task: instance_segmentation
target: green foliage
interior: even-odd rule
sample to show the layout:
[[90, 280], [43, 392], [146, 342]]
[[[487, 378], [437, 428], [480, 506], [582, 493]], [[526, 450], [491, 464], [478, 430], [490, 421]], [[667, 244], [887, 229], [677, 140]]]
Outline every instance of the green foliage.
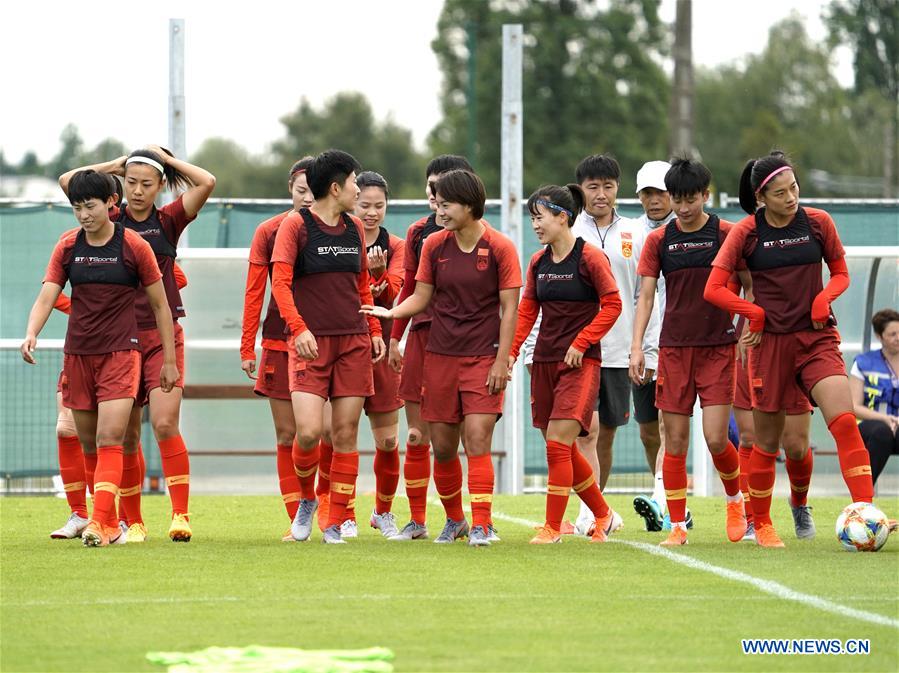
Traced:
[[285, 167], [276, 164], [270, 160], [251, 156], [245, 149], [232, 140], [223, 138], [207, 138], [190, 158], [191, 162], [208, 170], [216, 176], [216, 192], [214, 196], [228, 198], [285, 198], [289, 196], [287, 181], [289, 166]]
[[829, 30], [832, 44], [849, 44], [854, 54], [855, 87], [857, 92], [875, 89], [882, 92], [890, 100], [897, 104], [899, 95], [899, 4], [894, 0], [832, 0], [825, 18]]

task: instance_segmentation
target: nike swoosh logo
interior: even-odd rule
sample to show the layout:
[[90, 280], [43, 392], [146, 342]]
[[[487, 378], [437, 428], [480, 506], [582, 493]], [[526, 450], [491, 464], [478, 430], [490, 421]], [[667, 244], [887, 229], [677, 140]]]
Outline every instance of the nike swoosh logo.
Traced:
[[438, 261], [438, 263], [444, 263], [450, 260], [447, 259], [449, 258], [440, 258], [436, 261]]

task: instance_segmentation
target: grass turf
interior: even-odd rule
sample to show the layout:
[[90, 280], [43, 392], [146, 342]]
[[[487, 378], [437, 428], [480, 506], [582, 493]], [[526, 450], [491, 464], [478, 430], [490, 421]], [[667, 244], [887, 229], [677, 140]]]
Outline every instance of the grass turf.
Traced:
[[[276, 497], [197, 497], [192, 500], [193, 542], [173, 545], [165, 536], [168, 500], [157, 496], [143, 501], [151, 539], [145, 544], [86, 550], [78, 541], [52, 541], [47, 534], [66, 518], [65, 504], [56, 498], [5, 498], [0, 501], [0, 536], [2, 645], [0, 663], [2, 671], [161, 671], [144, 659], [146, 651], [194, 651], [213, 645], [264, 645], [322, 649], [385, 646], [396, 652], [396, 671], [808, 671], [895, 671], [899, 666], [899, 631], [773, 597], [744, 584], [683, 566], [622, 544], [595, 545], [568, 536], [561, 545], [535, 547], [526, 544], [534, 532], [521, 524], [496, 519], [502, 542], [484, 550], [426, 542], [390, 543], [367, 527], [368, 498], [359, 497], [360, 537], [341, 547], [322, 546], [317, 530], [309, 544], [279, 542], [288, 521]], [[842, 551], [833, 534], [833, 523], [845, 499], [814, 499], [818, 537], [809, 543], [795, 540], [788, 506], [775, 502], [775, 522], [787, 546], [785, 550], [764, 550], [750, 543], [730, 544], [724, 534], [724, 501], [694, 497], [688, 502], [697, 522], [688, 546], [675, 551], [715, 565], [739, 571], [854, 608], [895, 618], [899, 615], [899, 539], [890, 540], [879, 554], [852, 554]], [[741, 638], [870, 638], [870, 655], [742, 655]], [[497, 512], [534, 521], [542, 519], [542, 496], [499, 497], [493, 506]], [[625, 517], [626, 527], [613, 537], [656, 544], [660, 533], [646, 533], [626, 497], [612, 497], [609, 502]], [[431, 538], [439, 532], [441, 509], [429, 508]], [[899, 509], [899, 501], [881, 500], [879, 505], [894, 516]], [[395, 509], [402, 525], [409, 510], [399, 498]]]

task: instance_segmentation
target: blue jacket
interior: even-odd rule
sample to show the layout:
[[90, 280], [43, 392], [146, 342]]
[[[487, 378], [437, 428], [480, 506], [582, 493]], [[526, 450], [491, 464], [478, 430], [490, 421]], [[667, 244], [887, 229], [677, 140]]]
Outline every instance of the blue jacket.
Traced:
[[[899, 415], [899, 389], [892, 384], [892, 373], [880, 349], [859, 354], [854, 361], [864, 377], [864, 404], [871, 409], [881, 411], [894, 416]], [[886, 407], [882, 411], [882, 405]]]

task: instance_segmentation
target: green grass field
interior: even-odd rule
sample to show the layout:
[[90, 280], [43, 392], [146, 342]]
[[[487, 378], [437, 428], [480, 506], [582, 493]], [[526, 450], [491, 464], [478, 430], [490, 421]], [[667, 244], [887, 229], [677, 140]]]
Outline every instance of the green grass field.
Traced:
[[[78, 541], [51, 541], [47, 534], [66, 518], [65, 502], [52, 498], [0, 498], [2, 522], [2, 651], [2, 671], [163, 671], [145, 660], [147, 651], [195, 651], [211, 646], [261, 645], [315, 649], [386, 647], [394, 650], [396, 671], [897, 671], [899, 662], [899, 539], [891, 539], [879, 554], [850, 554], [841, 550], [831, 530], [844, 499], [815, 499], [818, 538], [811, 542], [796, 541], [786, 503], [775, 502], [775, 521], [788, 548], [767, 551], [749, 543], [731, 544], [724, 538], [724, 501], [694, 498], [689, 503], [697, 522], [688, 546], [674, 553], [777, 583], [807, 595], [894, 620], [882, 625], [768, 593], [740, 581], [683, 565], [623, 541], [657, 544], [661, 534], [644, 532], [626, 497], [609, 499], [627, 522], [613, 544], [597, 545], [567, 536], [561, 545], [534, 547], [526, 544], [533, 532], [518, 520], [542, 520], [542, 496], [496, 497], [496, 523], [503, 541], [485, 549], [437, 546], [429, 542], [389, 543], [366, 526], [360, 526], [360, 538], [340, 547], [322, 546], [318, 534], [306, 544], [278, 542], [288, 522], [276, 497], [196, 497], [192, 502], [194, 541], [176, 546], [165, 537], [167, 498], [145, 498], [144, 507], [152, 538], [145, 544], [86, 550]], [[742, 638], [870, 638], [870, 655], [742, 655]], [[430, 508], [432, 538], [439, 530], [441, 509]], [[899, 501], [878, 501], [891, 516], [899, 512]], [[405, 519], [406, 502], [397, 498], [398, 518]], [[359, 497], [360, 516], [372, 500]]]

